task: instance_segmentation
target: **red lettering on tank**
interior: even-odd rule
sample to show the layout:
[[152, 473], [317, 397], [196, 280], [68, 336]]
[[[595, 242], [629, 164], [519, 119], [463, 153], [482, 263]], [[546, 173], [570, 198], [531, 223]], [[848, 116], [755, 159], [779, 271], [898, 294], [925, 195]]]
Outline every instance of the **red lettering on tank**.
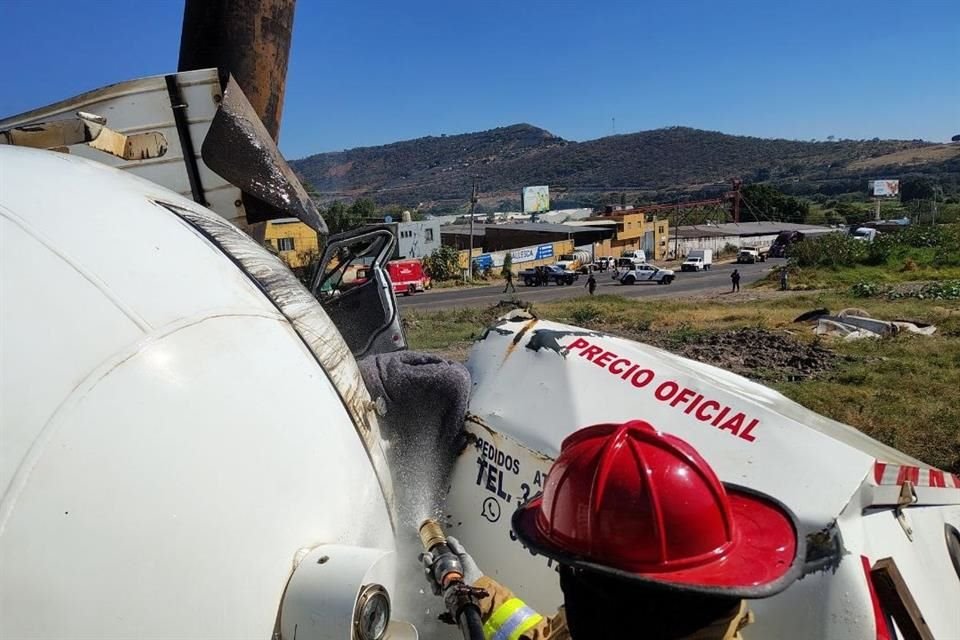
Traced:
[[658, 386], [654, 394], [657, 399], [663, 401], [669, 400], [679, 389], [679, 385], [673, 381], [665, 381]]
[[623, 372], [623, 368], [616, 366], [621, 364], [625, 365], [629, 365], [631, 361], [622, 358], [613, 361], [608, 368], [611, 373], [618, 375]]
[[721, 404], [712, 400], [708, 400], [701, 405], [697, 410], [695, 416], [698, 419], [702, 421], [711, 421], [714, 416], [705, 412], [708, 408], [713, 409], [720, 409]]
[[684, 409], [684, 414], [690, 414], [705, 397], [701, 394], [697, 394], [693, 401]]
[[[708, 397], [692, 388], [682, 386], [678, 381], [667, 380], [660, 383], [653, 392], [655, 398], [701, 421], [748, 442], [754, 442], [757, 437], [751, 433], [758, 427], [760, 421]], [[639, 389], [646, 387], [657, 378], [657, 373], [615, 353], [581, 338], [577, 338], [567, 347], [567, 351], [580, 350], [579, 355]], [[498, 471], [481, 467], [478, 485], [486, 477], [487, 485], [500, 482]], [[501, 462], [493, 458], [498, 451], [490, 445], [490, 451], [482, 451], [482, 456], [494, 459], [494, 463]]]
[[617, 357], [615, 353], [608, 351], [606, 351], [597, 357], [593, 360], [594, 364], [605, 368], [610, 361]]
[[759, 419], [754, 418], [751, 421], [743, 431], [742, 433], [738, 434], [738, 437], [747, 441], [752, 442], [756, 440], [755, 436], [750, 435], [751, 431], [759, 424]]
[[654, 379], [654, 372], [648, 369], [640, 369], [635, 373], [631, 379], [631, 384], [638, 388], [642, 388], [649, 384]]
[[592, 361], [594, 357], [603, 351], [602, 347], [591, 345], [583, 350], [581, 356], [587, 359]]
[[711, 424], [716, 427], [723, 421], [725, 417], [730, 411], [730, 407], [724, 406], [720, 413], [715, 417]]
[[676, 395], [670, 403], [670, 406], [676, 407], [679, 403], [687, 402], [691, 397], [695, 395], [694, 391], [690, 389], [685, 387]]
[[720, 430], [726, 430], [731, 431], [734, 435], [738, 435], [740, 429], [743, 425], [745, 416], [741, 411], [728, 420], [719, 427]]

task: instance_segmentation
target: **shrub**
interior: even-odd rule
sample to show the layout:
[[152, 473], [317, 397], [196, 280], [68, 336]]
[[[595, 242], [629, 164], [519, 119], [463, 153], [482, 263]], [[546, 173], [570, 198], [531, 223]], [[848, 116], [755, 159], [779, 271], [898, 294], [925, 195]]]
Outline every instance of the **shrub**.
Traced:
[[439, 281], [448, 280], [459, 278], [461, 274], [461, 270], [459, 262], [459, 252], [453, 247], [444, 245], [438, 248], [428, 256], [423, 259], [423, 264], [429, 276], [434, 279]]
[[877, 297], [884, 294], [888, 291], [888, 287], [875, 282], [860, 281], [854, 284], [851, 288], [851, 294], [855, 297], [865, 298], [870, 297]]
[[601, 316], [602, 312], [599, 308], [593, 305], [588, 304], [574, 310], [571, 315], [572, 319], [579, 324], [585, 324], [595, 320]]
[[854, 239], [850, 236], [840, 233], [828, 233], [817, 237], [809, 238], [790, 246], [790, 259], [794, 266], [805, 267], [812, 267], [816, 266], [831, 267], [852, 266], [864, 261], [866, 254], [866, 243]]

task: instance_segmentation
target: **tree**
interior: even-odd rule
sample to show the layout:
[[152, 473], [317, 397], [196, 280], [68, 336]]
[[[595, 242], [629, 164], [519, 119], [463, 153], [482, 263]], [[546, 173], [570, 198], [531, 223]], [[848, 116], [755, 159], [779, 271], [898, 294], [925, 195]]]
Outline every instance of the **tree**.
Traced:
[[357, 198], [349, 208], [351, 214], [362, 221], [367, 218], [372, 218], [376, 216], [376, 204], [371, 198]]
[[354, 215], [352, 206], [348, 208], [343, 202], [335, 201], [322, 213], [331, 234], [342, 233], [353, 229], [363, 224], [363, 220]]
[[510, 252], [507, 252], [504, 257], [504, 259], [501, 271], [501, 275], [506, 277], [507, 273], [512, 271], [512, 256]]
[[762, 217], [769, 219], [788, 222], [803, 223], [809, 213], [809, 202], [795, 197], [787, 196], [769, 184], [755, 184], [744, 187], [742, 191], [743, 199], [748, 205], [746, 209], [747, 213], [756, 213]]
[[960, 142], [960, 134], [959, 134], [952, 136], [951, 141], [954, 142]]
[[923, 176], [907, 176], [901, 180], [900, 189], [900, 197], [901, 203], [906, 203], [917, 200], [929, 200], [933, 198], [935, 191], [935, 185], [931, 179]]
[[435, 250], [430, 255], [423, 259], [423, 264], [429, 276], [435, 280], [439, 281], [456, 279], [460, 277], [461, 271], [459, 257], [459, 253], [455, 247], [444, 245]]

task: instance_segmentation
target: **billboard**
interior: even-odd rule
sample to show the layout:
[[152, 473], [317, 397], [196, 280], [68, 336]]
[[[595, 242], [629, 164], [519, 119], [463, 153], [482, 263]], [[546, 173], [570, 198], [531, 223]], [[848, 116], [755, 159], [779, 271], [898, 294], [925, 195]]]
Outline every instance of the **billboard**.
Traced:
[[876, 197], [895, 197], [899, 195], [899, 180], [875, 180], [870, 182], [870, 193]]
[[[553, 244], [544, 244], [516, 249], [510, 251], [512, 262], [514, 264], [548, 259], [553, 257]], [[474, 258], [474, 263], [481, 269], [487, 269], [495, 267], [502, 267], [505, 256], [507, 252], [498, 252], [492, 253], [482, 254]]]
[[530, 186], [522, 188], [522, 209], [524, 213], [535, 213], [548, 211], [550, 207], [549, 186]]

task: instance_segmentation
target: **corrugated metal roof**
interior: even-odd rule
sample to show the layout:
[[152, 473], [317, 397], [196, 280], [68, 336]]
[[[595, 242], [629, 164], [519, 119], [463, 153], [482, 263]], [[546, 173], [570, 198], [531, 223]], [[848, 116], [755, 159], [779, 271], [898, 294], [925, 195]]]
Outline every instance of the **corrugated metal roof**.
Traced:
[[777, 234], [783, 231], [798, 231], [809, 234], [825, 233], [836, 230], [832, 227], [780, 222], [768, 222], [750, 222], [696, 225], [687, 225], [671, 229], [672, 233], [682, 238], [765, 235]]
[[573, 225], [553, 223], [514, 223], [516, 224], [493, 225], [488, 225], [488, 228], [499, 229], [506, 231], [522, 231], [573, 234], [601, 230], [601, 229]]
[[[445, 225], [440, 227], [440, 231], [441, 235], [457, 235], [470, 236], [470, 224], [466, 225]], [[484, 236], [486, 225], [476, 224], [475, 222], [473, 233], [474, 236]]]

